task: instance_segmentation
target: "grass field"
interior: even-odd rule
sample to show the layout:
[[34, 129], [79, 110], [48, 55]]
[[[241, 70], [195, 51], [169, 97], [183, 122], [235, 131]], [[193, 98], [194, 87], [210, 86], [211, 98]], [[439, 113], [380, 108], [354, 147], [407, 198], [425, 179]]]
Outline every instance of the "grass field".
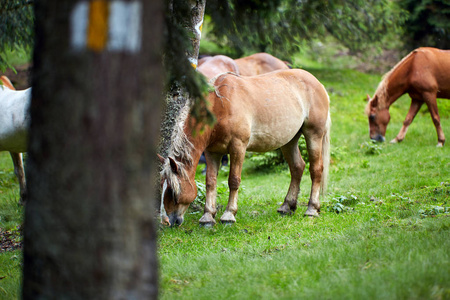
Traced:
[[[286, 166], [274, 169], [260, 169], [247, 160], [243, 173], [236, 224], [232, 226], [217, 225], [211, 229], [200, 228], [198, 222], [202, 211], [191, 209], [185, 217], [185, 221], [180, 228], [160, 228], [158, 234], [160, 269], [160, 299], [403, 299], [450, 299], [450, 144], [438, 149], [436, 133], [429, 114], [424, 108], [415, 119], [403, 143], [375, 145], [368, 143], [368, 123], [364, 111], [366, 94], [374, 92], [381, 76], [364, 74], [356, 71], [325, 68], [310, 68], [305, 64], [305, 68], [317, 77], [327, 88], [331, 99], [332, 133], [332, 156], [327, 197], [323, 203], [321, 217], [312, 219], [303, 217], [310, 190], [309, 173], [305, 173], [301, 186], [300, 205], [295, 215], [283, 217], [275, 212], [283, 200], [289, 184], [289, 173]], [[0, 227], [5, 230], [14, 229], [21, 224], [22, 208], [17, 205], [19, 190], [13, 172], [13, 166], [7, 153], [0, 153]], [[0, 299], [16, 299], [20, 288], [21, 252], [0, 253]], [[391, 121], [385, 138], [390, 141], [397, 134], [409, 106], [409, 100], [405, 95], [391, 109]], [[450, 100], [438, 100], [444, 133], [450, 138]], [[226, 205], [227, 194], [221, 193], [219, 199], [219, 218]], [[222, 174], [218, 183], [226, 182], [226, 177]], [[198, 181], [205, 178], [198, 173]]]

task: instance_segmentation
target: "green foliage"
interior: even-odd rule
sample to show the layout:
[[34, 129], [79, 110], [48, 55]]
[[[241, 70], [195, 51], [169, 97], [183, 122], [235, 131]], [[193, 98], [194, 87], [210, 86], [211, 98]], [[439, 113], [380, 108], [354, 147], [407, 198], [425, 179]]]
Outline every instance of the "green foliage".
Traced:
[[430, 46], [445, 49], [450, 48], [450, 2], [447, 0], [399, 0], [398, 3], [400, 7], [409, 12], [409, 16], [404, 25], [404, 32], [406, 39], [405, 43], [409, 50], [422, 46]]
[[[262, 153], [247, 153], [247, 157], [253, 162], [254, 162], [256, 166], [260, 168], [271, 167], [279, 166], [285, 164], [285, 161], [282, 153], [280, 149], [279, 150]], [[306, 164], [306, 169], [309, 169], [309, 159], [306, 145], [306, 141], [303, 135], [300, 138], [298, 143], [301, 155]]]
[[[202, 180], [195, 180], [197, 187], [197, 196], [194, 201], [194, 205], [200, 206], [200, 210], [204, 211], [203, 210], [203, 208], [205, 204], [206, 196], [206, 186], [204, 182], [206, 181]], [[219, 198], [227, 195], [228, 193], [228, 188], [227, 183], [228, 182], [224, 181], [217, 185], [217, 197]]]
[[0, 5], [0, 70], [4, 71], [7, 67], [12, 68], [12, 63], [5, 54], [16, 50], [20, 51], [24, 49], [28, 51], [33, 47], [33, 42], [34, 34], [33, 30], [34, 22], [34, 15], [32, 7], [33, 1], [27, 0], [1, 0]]
[[373, 155], [377, 155], [381, 153], [383, 148], [382, 148], [381, 144], [378, 143], [372, 140], [370, 141], [369, 141], [362, 143], [360, 147], [365, 154]]
[[417, 212], [423, 217], [429, 217], [427, 216], [435, 217], [441, 214], [444, 214], [449, 215], [450, 213], [450, 207], [438, 206], [432, 206], [432, 207], [424, 209], [421, 209]]
[[333, 197], [326, 206], [326, 211], [331, 212], [333, 212], [337, 214], [352, 210], [354, 209], [348, 206], [353, 205], [358, 202], [358, 197], [352, 194], [353, 195], [347, 196], [349, 197], [342, 195], [335, 197]]
[[253, 152], [246, 155], [250, 160], [256, 164], [256, 166], [262, 168], [267, 167], [271, 167], [284, 164], [285, 162], [282, 153], [280, 149], [277, 149], [279, 150], [262, 153], [257, 153]]
[[400, 26], [404, 18], [404, 13], [397, 7], [396, 2], [385, 0], [332, 1], [328, 0], [302, 1], [293, 0], [263, 1], [255, 0], [249, 1], [230, 0], [226, 1], [210, 1], [207, 5], [207, 12], [211, 17], [213, 25], [211, 32], [221, 45], [228, 45], [234, 48], [238, 57], [247, 51], [251, 52], [258, 51], [273, 53], [281, 57], [289, 58], [291, 53], [300, 50], [300, 46], [303, 41], [310, 41], [318, 37], [323, 38], [326, 33], [332, 35], [352, 51], [360, 51], [370, 49], [377, 45], [381, 45], [384, 37], [388, 34], [393, 34], [400, 31]]

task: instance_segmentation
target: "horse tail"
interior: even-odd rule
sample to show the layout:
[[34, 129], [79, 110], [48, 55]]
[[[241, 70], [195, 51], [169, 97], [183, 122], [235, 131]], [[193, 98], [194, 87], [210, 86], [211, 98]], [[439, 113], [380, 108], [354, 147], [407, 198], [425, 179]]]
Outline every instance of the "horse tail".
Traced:
[[322, 142], [322, 153], [323, 169], [321, 181], [321, 193], [324, 198], [326, 192], [327, 186], [328, 177], [330, 161], [330, 140], [331, 122], [330, 111], [328, 110], [325, 132]]

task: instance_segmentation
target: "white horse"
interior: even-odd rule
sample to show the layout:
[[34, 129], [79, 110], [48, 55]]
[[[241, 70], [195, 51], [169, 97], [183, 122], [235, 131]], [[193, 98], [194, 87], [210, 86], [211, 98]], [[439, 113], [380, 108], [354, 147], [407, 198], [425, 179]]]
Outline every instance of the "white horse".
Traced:
[[25, 203], [27, 195], [26, 194], [26, 185], [25, 174], [23, 164], [22, 153], [27, 151], [27, 141], [28, 129], [30, 118], [28, 110], [31, 97], [31, 88], [21, 91], [16, 91], [12, 84], [6, 76], [1, 76], [0, 79], [2, 83], [0, 86], [0, 151], [9, 151], [14, 164], [14, 170], [19, 182], [20, 188], [20, 202]]

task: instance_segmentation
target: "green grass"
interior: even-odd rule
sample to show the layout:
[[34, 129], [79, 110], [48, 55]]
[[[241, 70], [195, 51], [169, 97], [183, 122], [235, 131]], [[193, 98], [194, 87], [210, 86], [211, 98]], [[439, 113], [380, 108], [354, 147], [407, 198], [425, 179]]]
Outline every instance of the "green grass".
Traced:
[[[8, 152], [0, 152], [0, 229], [3, 231], [15, 230], [18, 226], [22, 224], [23, 207], [18, 204], [20, 198], [19, 189], [19, 185], [14, 173], [14, 167], [10, 156]], [[20, 294], [21, 266], [21, 250], [16, 250], [12, 252], [0, 253], [0, 299], [17, 299]]]
[[[330, 171], [329, 194], [323, 203], [321, 217], [314, 219], [302, 217], [307, 206], [300, 206], [294, 216], [280, 217], [275, 211], [283, 200], [289, 184], [289, 174], [286, 168], [272, 172], [258, 170], [248, 161], [245, 166], [236, 224], [230, 227], [219, 224], [212, 229], [201, 228], [197, 224], [202, 212], [191, 210], [181, 228], [161, 228], [159, 232], [159, 245], [161, 292], [162, 299], [341, 299], [450, 299], [450, 213], [450, 152], [447, 146], [437, 149], [437, 137], [429, 114], [423, 109], [412, 124], [404, 142], [396, 145], [384, 144], [379, 146], [379, 154], [368, 154], [362, 146], [368, 139], [368, 121], [364, 111], [366, 94], [373, 94], [381, 75], [369, 75], [350, 70], [314, 68], [308, 69], [326, 86], [330, 93], [332, 120], [332, 163]], [[400, 128], [409, 106], [409, 100], [405, 95], [391, 109], [392, 118], [386, 136], [388, 140], [394, 138]], [[439, 100], [444, 133], [450, 132], [450, 111], [445, 100]], [[299, 201], [305, 205], [308, 200], [310, 185], [309, 174], [305, 174]], [[332, 208], [337, 198], [345, 197], [354, 201], [345, 205], [342, 213], [335, 214]], [[226, 194], [219, 198], [219, 218], [226, 205]], [[223, 175], [218, 182], [227, 181]]]
[[14, 165], [8, 152], [0, 152], [0, 228], [7, 230], [14, 229], [17, 225], [21, 223], [22, 219], [23, 207], [18, 204], [20, 197], [18, 181], [14, 173]]
[[[159, 228], [158, 233], [160, 268], [160, 299], [418, 299], [450, 299], [450, 194], [450, 144], [438, 149], [436, 133], [429, 115], [424, 108], [413, 122], [403, 142], [397, 145], [383, 144], [376, 149], [379, 154], [369, 154], [364, 143], [368, 141], [368, 122], [364, 112], [366, 94], [373, 94], [381, 76], [365, 74], [350, 70], [323, 68], [317, 65], [310, 67], [305, 67], [327, 87], [331, 98], [332, 132], [332, 161], [327, 199], [322, 202], [321, 217], [313, 219], [303, 217], [309, 195], [310, 183], [309, 174], [305, 171], [297, 212], [291, 216], [282, 217], [275, 212], [283, 200], [289, 184], [289, 173], [286, 166], [272, 170], [257, 168], [247, 160], [243, 173], [236, 224], [232, 226], [217, 225], [211, 229], [200, 228], [198, 222], [202, 211], [191, 209], [185, 217], [185, 221], [180, 228]], [[19, 190], [8, 153], [0, 153], [0, 228], [13, 229], [21, 223], [22, 208], [18, 206]], [[16, 299], [19, 294], [20, 278], [20, 252], [0, 253], [0, 284], [0, 299]], [[391, 121], [385, 139], [393, 139], [400, 128], [409, 106], [409, 98], [403, 97], [391, 108]], [[444, 133], [450, 138], [450, 100], [438, 100]], [[218, 200], [219, 208], [218, 219], [226, 206], [227, 194], [221, 194]], [[334, 207], [339, 202], [345, 207], [340, 214], [334, 213]], [[218, 183], [228, 180], [222, 174]]]
[[4, 300], [11, 299], [18, 299], [20, 294], [21, 279], [22, 261], [22, 254], [20, 250], [15, 250], [15, 251], [3, 253], [0, 253], [0, 299]]

